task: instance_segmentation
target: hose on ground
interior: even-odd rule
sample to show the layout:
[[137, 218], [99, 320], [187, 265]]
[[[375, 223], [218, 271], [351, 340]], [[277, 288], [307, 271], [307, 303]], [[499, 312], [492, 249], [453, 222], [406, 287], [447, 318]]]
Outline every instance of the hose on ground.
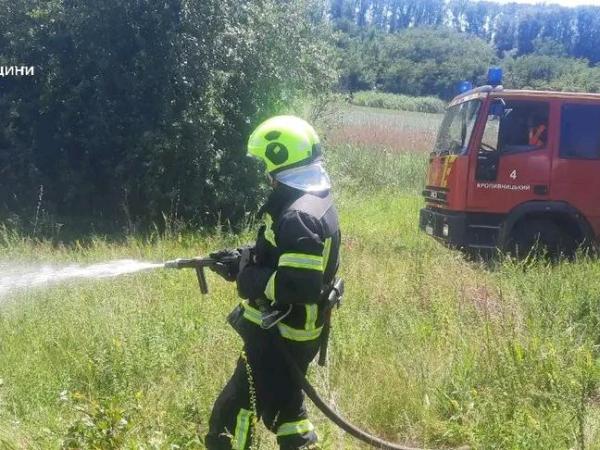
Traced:
[[[274, 336], [276, 345], [284, 358], [290, 369], [294, 381], [300, 385], [303, 390], [310, 399], [325, 416], [340, 428], [355, 438], [373, 447], [384, 450], [425, 450], [423, 449], [389, 442], [365, 432], [347, 421], [334, 411], [332, 407], [322, 400], [314, 388], [308, 381], [283, 343], [280, 336]], [[467, 450], [469, 447], [460, 447], [460, 450]]]

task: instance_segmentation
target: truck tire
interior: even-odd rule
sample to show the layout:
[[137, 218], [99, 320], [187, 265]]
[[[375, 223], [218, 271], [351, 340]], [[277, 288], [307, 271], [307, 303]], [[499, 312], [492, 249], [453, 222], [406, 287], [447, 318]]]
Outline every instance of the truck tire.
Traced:
[[572, 257], [577, 247], [577, 243], [575, 239], [551, 219], [533, 218], [523, 220], [517, 223], [513, 229], [509, 245], [509, 251], [515, 256], [519, 258], [527, 257], [532, 251], [540, 255], [545, 255], [549, 257], [553, 260], [558, 260], [561, 256]]

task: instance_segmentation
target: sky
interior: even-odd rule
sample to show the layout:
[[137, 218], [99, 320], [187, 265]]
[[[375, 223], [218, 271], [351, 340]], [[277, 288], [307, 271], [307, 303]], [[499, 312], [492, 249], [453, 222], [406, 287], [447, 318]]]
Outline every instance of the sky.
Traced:
[[509, 3], [519, 3], [536, 4], [540, 3], [557, 4], [564, 6], [568, 6], [591, 5], [600, 6], [600, 0], [550, 0], [546, 1], [530, 0], [490, 0], [495, 2], [504, 4]]

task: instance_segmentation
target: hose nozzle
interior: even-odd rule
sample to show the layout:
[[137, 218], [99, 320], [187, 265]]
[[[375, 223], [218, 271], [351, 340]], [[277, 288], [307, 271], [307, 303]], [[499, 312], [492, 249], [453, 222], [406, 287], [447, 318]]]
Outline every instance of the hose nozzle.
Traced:
[[180, 269], [181, 267], [181, 259], [177, 259], [173, 260], [167, 261], [164, 263], [164, 268], [167, 269]]

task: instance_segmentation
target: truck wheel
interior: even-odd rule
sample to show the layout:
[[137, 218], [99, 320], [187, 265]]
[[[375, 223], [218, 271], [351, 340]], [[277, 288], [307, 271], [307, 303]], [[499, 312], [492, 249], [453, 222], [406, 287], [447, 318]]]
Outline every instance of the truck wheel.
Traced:
[[518, 258], [522, 258], [527, 256], [533, 251], [541, 255], [547, 255], [553, 260], [559, 259], [561, 255], [571, 257], [574, 253], [577, 245], [575, 239], [567, 233], [558, 225], [554, 221], [546, 219], [530, 219], [519, 222], [514, 228], [511, 234], [512, 236], [509, 247], [509, 251]]

